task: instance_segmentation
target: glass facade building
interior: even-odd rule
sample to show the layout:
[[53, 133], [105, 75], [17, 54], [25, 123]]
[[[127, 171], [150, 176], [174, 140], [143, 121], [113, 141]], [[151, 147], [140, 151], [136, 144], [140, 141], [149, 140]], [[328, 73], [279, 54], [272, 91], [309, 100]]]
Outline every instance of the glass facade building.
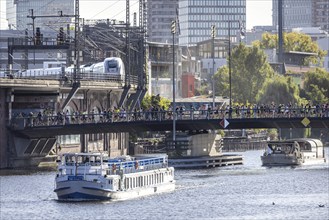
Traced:
[[[57, 12], [62, 11], [62, 15], [74, 15], [75, 8], [74, 7], [74, 0], [17, 0], [7, 0], [6, 5], [6, 17], [8, 21], [9, 29], [15, 29], [19, 30], [24, 31], [25, 29], [32, 30], [33, 19], [26, 16], [31, 15], [31, 9], [33, 9], [33, 16], [57, 16], [60, 14]], [[34, 24], [35, 28], [40, 27], [41, 31], [54, 31], [58, 32], [59, 27], [65, 27], [71, 22], [72, 18], [68, 17], [52, 17], [50, 18], [34, 18]]]
[[[303, 27], [320, 27], [324, 30], [329, 30], [329, 0], [283, 0], [283, 23], [284, 28], [289, 29]], [[274, 27], [277, 27], [278, 23], [278, 0], [273, 0], [272, 5], [273, 3], [273, 12], [272, 21]]]
[[178, 0], [147, 0], [147, 6], [148, 14], [147, 12], [148, 20], [147, 28], [148, 34], [148, 41], [151, 42], [168, 43], [172, 43], [172, 36], [170, 26], [171, 28], [171, 22], [177, 18]]
[[180, 46], [191, 46], [211, 38], [211, 26], [216, 25], [216, 38], [221, 38], [226, 39], [229, 35], [229, 31], [230, 29], [231, 42], [237, 42], [238, 36], [240, 32], [240, 27], [245, 27], [246, 21], [246, 0], [179, 0], [179, 13], [180, 31], [179, 42]]
[[[312, 0], [284, 0], [283, 3], [283, 27], [288, 29], [300, 27], [309, 27], [311, 26], [312, 16]], [[278, 27], [278, 0], [273, 0], [272, 5], [273, 3], [273, 10], [272, 23], [274, 27]]]

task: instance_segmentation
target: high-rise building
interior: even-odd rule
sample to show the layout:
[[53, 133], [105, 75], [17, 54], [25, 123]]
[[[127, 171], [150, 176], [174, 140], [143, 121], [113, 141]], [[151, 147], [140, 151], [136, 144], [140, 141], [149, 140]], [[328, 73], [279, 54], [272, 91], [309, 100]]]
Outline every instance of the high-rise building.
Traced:
[[312, 3], [312, 26], [316, 27], [320, 27], [328, 32], [329, 32], [329, 1], [327, 0], [313, 0]]
[[[8, 23], [9, 29], [16, 29], [22, 31], [26, 29], [31, 30], [33, 29], [33, 22], [35, 28], [40, 27], [41, 31], [54, 31], [58, 32], [59, 27], [65, 27], [73, 18], [65, 16], [61, 17], [38, 18], [37, 16], [59, 16], [60, 10], [62, 13], [62, 15], [74, 15], [75, 10], [74, 5], [74, 0], [16, 0], [7, 0], [6, 5], [6, 16]], [[32, 9], [33, 11], [33, 16], [37, 17], [34, 19], [26, 17], [32, 15]]]
[[179, 0], [179, 13], [180, 29], [179, 44], [182, 46], [186, 46], [195, 45], [196, 43], [210, 39], [211, 35], [211, 26], [215, 25], [216, 38], [227, 38], [230, 30], [231, 42], [237, 42], [237, 37], [241, 30], [245, 27], [246, 19], [246, 0]]
[[216, 38], [228, 38], [228, 30], [230, 29], [232, 43], [237, 41], [237, 33], [239, 33], [241, 28], [245, 27], [246, 19], [246, 0], [165, 0], [148, 0], [148, 14], [148, 41], [153, 42], [172, 43], [171, 22], [175, 19], [177, 22], [176, 31], [179, 36], [179, 42], [180, 46], [185, 46], [194, 45], [199, 42], [210, 39], [211, 33], [211, 26], [216, 25]]
[[[289, 29], [303, 27], [320, 27], [324, 30], [329, 30], [329, 0], [282, 0], [283, 6], [283, 24], [284, 28]], [[275, 28], [278, 24], [278, 0], [273, 0], [273, 9], [272, 22]]]
[[172, 43], [172, 35], [170, 27], [171, 27], [171, 22], [177, 18], [178, 12], [178, 0], [148, 0], [147, 3], [148, 4], [147, 8], [148, 12], [147, 11], [148, 21], [147, 27], [148, 35], [148, 41], [151, 42], [168, 43]]

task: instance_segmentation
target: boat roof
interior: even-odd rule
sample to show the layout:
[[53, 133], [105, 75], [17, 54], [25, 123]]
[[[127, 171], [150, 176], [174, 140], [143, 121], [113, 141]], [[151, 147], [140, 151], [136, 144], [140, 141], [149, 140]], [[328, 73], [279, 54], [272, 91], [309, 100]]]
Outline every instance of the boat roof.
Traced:
[[276, 144], [280, 145], [287, 144], [294, 144], [292, 143], [296, 142], [300, 144], [302, 143], [306, 144], [310, 144], [310, 145], [315, 147], [319, 147], [323, 146], [323, 145], [322, 141], [318, 139], [306, 138], [298, 138], [294, 139], [282, 140], [270, 141], [266, 142], [270, 145]]
[[105, 155], [107, 154], [99, 152], [87, 153], [74, 153], [70, 152], [72, 153], [64, 153], [60, 155], [63, 156], [98, 156]]

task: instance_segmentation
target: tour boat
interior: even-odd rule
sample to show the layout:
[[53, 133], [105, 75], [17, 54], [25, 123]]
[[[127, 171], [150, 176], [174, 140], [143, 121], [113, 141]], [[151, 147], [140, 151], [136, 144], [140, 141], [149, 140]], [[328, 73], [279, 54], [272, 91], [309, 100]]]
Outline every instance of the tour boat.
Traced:
[[57, 194], [58, 200], [70, 200], [74, 201], [89, 200], [122, 200], [129, 199], [165, 192], [169, 192], [175, 190], [174, 167], [168, 167], [168, 160], [167, 155], [141, 155], [133, 157], [127, 156], [123, 156], [115, 158], [108, 158], [104, 153], [67, 153], [60, 156], [60, 160], [58, 160], [58, 170], [55, 180], [56, 184], [54, 192]]
[[263, 155], [261, 157], [263, 167], [264, 166], [292, 166], [306, 164], [311, 164], [322, 163], [326, 162], [323, 144], [320, 140], [316, 139], [304, 138], [298, 139], [293, 139], [281, 141], [269, 141], [267, 148]]

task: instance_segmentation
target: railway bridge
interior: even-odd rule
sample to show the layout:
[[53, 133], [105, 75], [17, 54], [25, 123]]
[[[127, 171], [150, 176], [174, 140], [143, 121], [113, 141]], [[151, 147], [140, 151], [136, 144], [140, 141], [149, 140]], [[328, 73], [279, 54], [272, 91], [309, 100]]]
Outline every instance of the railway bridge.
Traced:
[[[99, 78], [91, 80], [80, 80], [78, 88], [73, 86], [69, 81], [41, 78], [37, 79], [7, 78], [0, 78], [0, 143], [1, 167], [14, 167], [36, 165], [47, 158], [52, 152], [55, 146], [61, 143], [68, 145], [78, 145], [83, 152], [91, 149], [100, 148], [109, 152], [114, 156], [127, 153], [129, 134], [146, 131], [171, 131], [175, 122], [177, 131], [194, 132], [225, 129], [264, 128], [329, 128], [329, 114], [328, 109], [290, 109], [289, 113], [277, 112], [276, 108], [266, 113], [241, 114], [231, 113], [226, 109], [214, 110], [204, 110], [164, 111], [152, 112], [132, 111], [132, 106], [140, 101], [145, 92], [132, 83], [128, 90], [120, 80]], [[104, 110], [119, 108], [123, 106], [131, 106], [123, 112], [104, 112]], [[40, 118], [38, 112], [43, 112]], [[56, 113], [63, 112], [62, 116]]]

